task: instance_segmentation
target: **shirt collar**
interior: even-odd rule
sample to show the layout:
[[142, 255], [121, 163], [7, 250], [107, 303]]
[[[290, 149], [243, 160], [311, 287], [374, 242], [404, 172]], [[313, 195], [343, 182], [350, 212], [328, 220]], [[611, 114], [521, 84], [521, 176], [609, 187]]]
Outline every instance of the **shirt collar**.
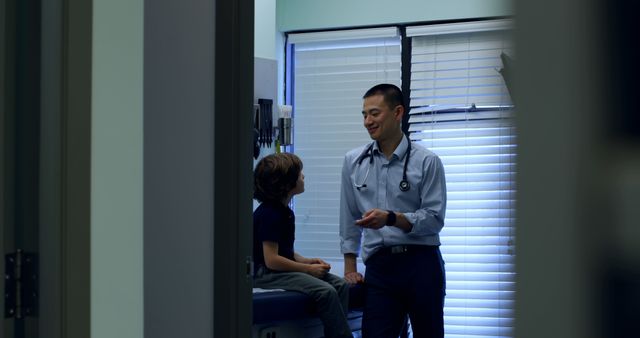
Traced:
[[[402, 160], [406, 154], [408, 147], [408, 142], [407, 137], [403, 135], [402, 139], [401, 141], [396, 148], [393, 153], [393, 154], [392, 158], [394, 156], [399, 159]], [[373, 144], [372, 152], [377, 155], [381, 154], [377, 141], [374, 141]]]

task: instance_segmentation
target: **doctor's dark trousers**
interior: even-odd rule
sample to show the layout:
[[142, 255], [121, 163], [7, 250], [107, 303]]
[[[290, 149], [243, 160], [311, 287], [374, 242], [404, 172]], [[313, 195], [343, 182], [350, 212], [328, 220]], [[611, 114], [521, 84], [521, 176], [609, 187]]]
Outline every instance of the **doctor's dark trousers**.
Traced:
[[365, 305], [362, 324], [362, 330], [363, 338], [398, 338], [408, 313], [414, 338], [440, 338], [444, 336], [443, 312], [445, 289], [445, 278], [444, 263], [438, 246], [407, 246], [402, 253], [387, 247], [376, 252], [366, 261], [365, 282]]

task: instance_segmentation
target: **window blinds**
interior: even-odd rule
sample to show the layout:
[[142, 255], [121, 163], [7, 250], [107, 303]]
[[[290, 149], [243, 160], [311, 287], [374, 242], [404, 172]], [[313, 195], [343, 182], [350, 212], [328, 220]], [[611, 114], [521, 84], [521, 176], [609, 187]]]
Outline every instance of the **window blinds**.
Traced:
[[512, 333], [515, 283], [513, 241], [515, 183], [515, 158], [516, 140], [515, 131], [510, 119], [511, 109], [491, 107], [466, 111], [452, 110], [445, 112], [422, 111], [410, 115], [410, 138], [438, 154], [445, 168], [448, 200], [445, 226], [441, 233], [441, 250], [446, 263], [447, 293], [445, 301], [445, 331], [447, 337], [510, 337]]
[[448, 194], [447, 214], [441, 236], [443, 258], [446, 262], [447, 294], [445, 301], [445, 332], [447, 337], [511, 337], [513, 333], [515, 279], [514, 256], [515, 176], [516, 136], [512, 120], [511, 101], [499, 71], [502, 67], [500, 53], [511, 53], [509, 41], [504, 22], [499, 24], [481, 23], [476, 27], [446, 25], [444, 34], [436, 34], [438, 26], [418, 27], [406, 32], [412, 36], [411, 110], [409, 128], [411, 139], [440, 155], [445, 168]]
[[339, 245], [339, 217], [340, 175], [344, 156], [346, 151], [371, 141], [362, 123], [362, 96], [373, 85], [384, 82], [400, 85], [400, 41], [395, 27], [384, 29], [347, 31], [342, 36], [339, 31], [322, 33], [297, 34], [289, 37], [289, 42], [294, 42], [293, 62], [294, 152], [303, 160], [305, 177], [305, 193], [298, 195], [294, 198], [294, 208], [296, 215], [296, 249], [303, 255], [342, 262]]
[[430, 105], [463, 106], [474, 105], [505, 105], [511, 103], [501, 75], [498, 71], [502, 68], [500, 53], [512, 54], [508, 33], [502, 30], [473, 33], [460, 33], [441, 35], [416, 36], [412, 37], [411, 74], [411, 107], [418, 107]]

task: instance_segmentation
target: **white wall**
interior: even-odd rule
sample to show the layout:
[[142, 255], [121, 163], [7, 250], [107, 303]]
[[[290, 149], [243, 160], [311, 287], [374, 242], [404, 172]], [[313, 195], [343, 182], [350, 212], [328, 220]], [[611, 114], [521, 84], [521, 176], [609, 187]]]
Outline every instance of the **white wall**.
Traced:
[[257, 57], [269, 59], [276, 59], [276, 0], [255, 0], [255, 7], [254, 46], [254, 56]]
[[[280, 84], [283, 77], [280, 75], [283, 71], [281, 60], [283, 54], [277, 49], [283, 46], [276, 41], [281, 40], [281, 33], [277, 32], [276, 27], [276, 0], [255, 0], [254, 53], [255, 58], [254, 65], [254, 104], [257, 104], [257, 99], [262, 98], [273, 99], [273, 120], [275, 125], [279, 116], [278, 104], [282, 103], [282, 93]], [[260, 158], [275, 152], [273, 144], [270, 148], [266, 146], [262, 147], [258, 159], [254, 160], [254, 166]], [[257, 205], [254, 200], [254, 210]]]
[[92, 95], [91, 242], [91, 338], [143, 338], [143, 123], [143, 0], [93, 0], [93, 50]]

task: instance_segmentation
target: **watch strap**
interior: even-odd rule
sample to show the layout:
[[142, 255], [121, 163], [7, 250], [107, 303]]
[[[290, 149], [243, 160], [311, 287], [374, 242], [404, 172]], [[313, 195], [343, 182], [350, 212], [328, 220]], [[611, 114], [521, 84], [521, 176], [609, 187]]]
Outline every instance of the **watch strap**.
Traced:
[[396, 221], [397, 218], [395, 213], [391, 210], [387, 210], [388, 214], [387, 216], [386, 225], [391, 226], [395, 225]]

